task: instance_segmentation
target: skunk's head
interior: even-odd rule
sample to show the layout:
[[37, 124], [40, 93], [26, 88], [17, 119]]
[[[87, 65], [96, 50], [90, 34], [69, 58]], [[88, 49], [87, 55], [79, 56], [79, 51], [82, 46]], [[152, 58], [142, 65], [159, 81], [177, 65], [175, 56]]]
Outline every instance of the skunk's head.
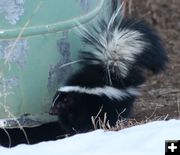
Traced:
[[49, 114], [52, 115], [57, 115], [58, 117], [58, 121], [60, 124], [62, 129], [67, 132], [71, 132], [74, 125], [76, 121], [75, 120], [75, 111], [74, 104], [75, 106], [74, 98], [74, 94], [73, 94], [69, 92], [65, 92], [57, 91], [53, 99], [53, 102], [50, 109]]
[[53, 102], [49, 112], [50, 115], [56, 115], [58, 116], [58, 120], [62, 128], [66, 131], [72, 131], [73, 129], [78, 130], [83, 128], [83, 126], [86, 126], [86, 123], [90, 123], [85, 120], [90, 117], [87, 117], [87, 109], [86, 104], [83, 100], [82, 94], [81, 93], [65, 91], [59, 91], [61, 90], [57, 91], [53, 99]]
[[74, 106], [74, 99], [73, 95], [74, 97], [73, 93], [67, 92], [65, 92], [57, 91], [53, 99], [53, 100], [49, 113], [51, 115], [56, 115], [60, 116], [64, 113], [69, 113], [71, 110], [72, 112], [72, 110]]

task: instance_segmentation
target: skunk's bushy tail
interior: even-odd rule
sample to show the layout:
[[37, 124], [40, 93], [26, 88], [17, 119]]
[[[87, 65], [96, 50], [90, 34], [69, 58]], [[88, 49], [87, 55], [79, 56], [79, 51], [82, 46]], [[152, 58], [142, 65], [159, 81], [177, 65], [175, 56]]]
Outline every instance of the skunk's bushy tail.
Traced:
[[130, 117], [134, 100], [139, 94], [138, 87], [144, 82], [145, 78], [143, 70], [151, 70], [154, 74], [159, 72], [164, 69], [167, 59], [166, 53], [163, 47], [160, 39], [155, 31], [142, 21], [136, 21], [125, 18], [121, 15], [122, 5], [119, 4], [119, 0], [109, 0], [112, 2], [112, 10], [105, 17], [101, 19], [94, 25], [90, 25], [86, 27], [80, 25], [80, 31], [87, 46], [86, 49], [80, 52], [80, 58], [77, 62], [81, 62], [82, 67], [73, 74], [69, 78], [64, 86], [59, 88], [55, 96], [51, 107], [50, 114], [57, 115], [59, 116], [59, 121], [65, 130], [72, 130], [72, 128], [79, 130], [88, 129], [92, 124], [91, 120], [92, 116], [97, 116], [104, 120], [104, 114], [107, 114], [107, 119], [111, 125], [115, 125], [117, 120], [117, 119]]
[[86, 27], [80, 27], [83, 38], [83, 40], [89, 48], [91, 50], [85, 50], [81, 51], [80, 55], [80, 59], [83, 60], [82, 63], [87, 66], [96, 66], [103, 67], [109, 75], [109, 78], [112, 74], [115, 76], [123, 78], [127, 77], [130, 71], [138, 69], [142, 70], [146, 69], [151, 71], [155, 74], [163, 70], [167, 61], [166, 53], [159, 37], [156, 31], [147, 24], [141, 21], [135, 21], [122, 16], [122, 8], [123, 4], [119, 4], [119, 0], [113, 0], [112, 9], [107, 16], [99, 20], [95, 25], [96, 26], [90, 25]]

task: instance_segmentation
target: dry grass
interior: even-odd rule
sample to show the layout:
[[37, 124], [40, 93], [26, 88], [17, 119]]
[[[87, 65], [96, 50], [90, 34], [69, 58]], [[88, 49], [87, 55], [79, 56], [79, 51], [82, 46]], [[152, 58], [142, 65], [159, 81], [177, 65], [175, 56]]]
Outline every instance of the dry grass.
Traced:
[[[92, 117], [92, 123], [95, 130], [98, 129], [102, 129], [106, 131], [117, 131], [127, 128], [132, 127], [138, 125], [140, 125], [155, 121], [161, 121], [166, 120], [168, 119], [168, 115], [164, 116], [161, 116], [153, 118], [150, 117], [145, 119], [141, 121], [137, 121], [136, 119], [126, 119], [122, 118], [118, 119], [115, 125], [113, 126], [111, 126], [108, 119], [107, 120], [107, 115], [105, 112], [104, 117], [103, 119], [102, 119], [98, 117]], [[153, 114], [152, 115], [153, 117]]]

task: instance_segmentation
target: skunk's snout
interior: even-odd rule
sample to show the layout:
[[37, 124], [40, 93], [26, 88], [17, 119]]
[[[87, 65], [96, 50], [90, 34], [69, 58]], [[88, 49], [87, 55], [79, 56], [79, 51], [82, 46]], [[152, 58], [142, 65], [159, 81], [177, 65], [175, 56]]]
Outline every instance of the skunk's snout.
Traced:
[[51, 106], [50, 111], [49, 109], [49, 114], [52, 115], [58, 115], [58, 108], [54, 106]]

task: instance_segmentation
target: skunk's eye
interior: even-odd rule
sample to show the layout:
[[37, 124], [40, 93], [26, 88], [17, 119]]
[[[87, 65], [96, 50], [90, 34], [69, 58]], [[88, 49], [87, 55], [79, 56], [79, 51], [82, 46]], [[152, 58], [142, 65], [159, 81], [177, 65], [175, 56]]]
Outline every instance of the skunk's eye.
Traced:
[[61, 93], [60, 98], [59, 96], [59, 100], [61, 108], [69, 108], [69, 106], [71, 106], [73, 101], [73, 97], [72, 94], [68, 93]]
[[65, 96], [62, 100], [63, 103], [67, 103], [68, 102], [68, 98], [66, 97]]

